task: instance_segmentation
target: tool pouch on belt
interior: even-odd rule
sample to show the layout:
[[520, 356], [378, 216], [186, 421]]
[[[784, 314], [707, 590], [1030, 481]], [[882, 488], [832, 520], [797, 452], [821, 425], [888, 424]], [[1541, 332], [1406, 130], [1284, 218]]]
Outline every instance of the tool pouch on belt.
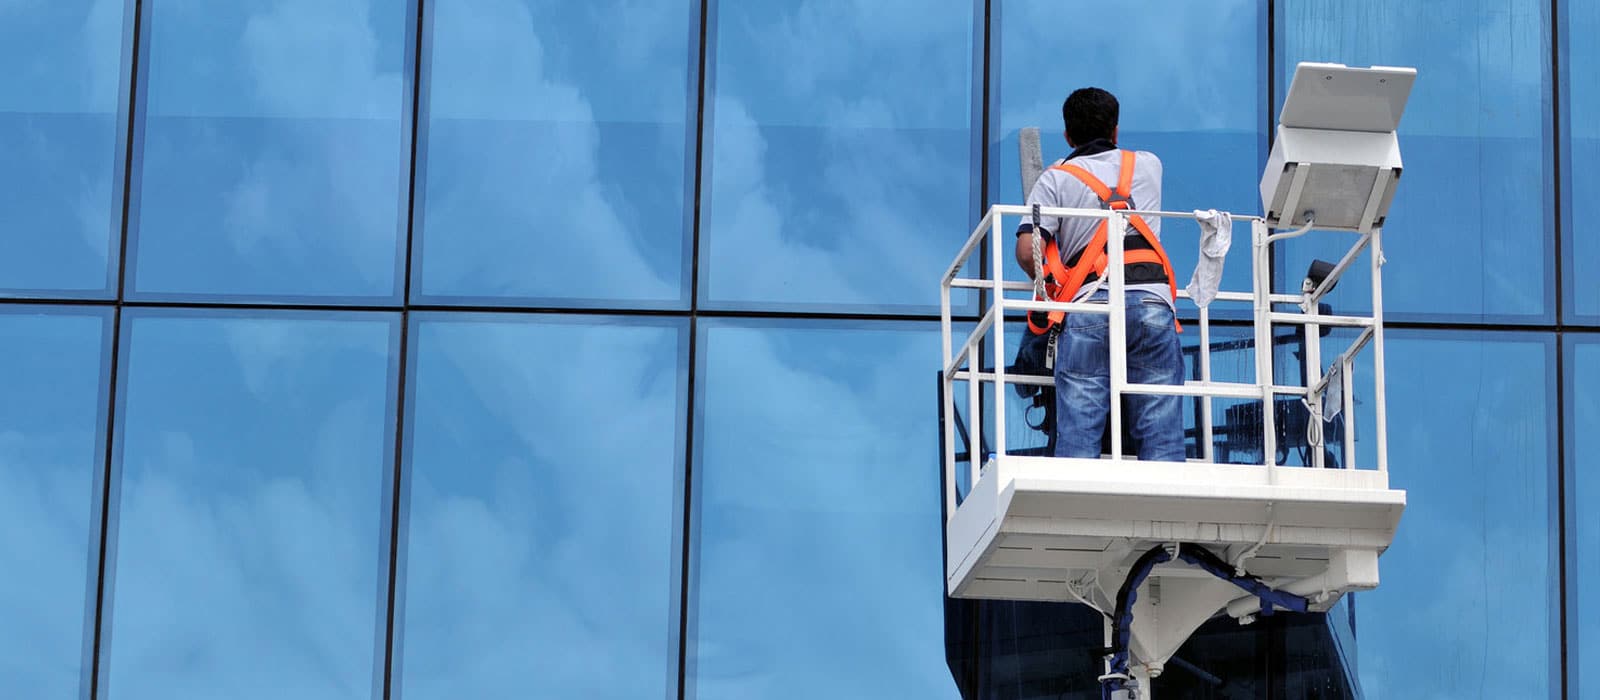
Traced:
[[[1021, 335], [1016, 356], [1012, 364], [1007, 368], [1007, 372], [1015, 374], [1053, 377], [1053, 369], [1060, 328], [1059, 324], [1044, 334], [1025, 333]], [[1042, 405], [1042, 395], [1049, 387], [1018, 383], [1013, 385], [1013, 389], [1020, 398], [1035, 398], [1035, 405]]]

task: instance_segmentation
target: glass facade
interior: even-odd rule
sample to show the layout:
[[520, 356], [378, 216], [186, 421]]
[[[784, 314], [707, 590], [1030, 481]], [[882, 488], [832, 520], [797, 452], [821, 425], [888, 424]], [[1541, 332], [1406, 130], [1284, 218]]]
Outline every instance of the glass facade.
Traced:
[[[1417, 67], [1419, 74], [1399, 130], [1405, 168], [1385, 229], [1384, 309], [1393, 320], [1528, 323], [1555, 322], [1554, 203], [1550, 3], [1539, 0], [1472, 0], [1458, 3], [1374, 0], [1283, 0], [1277, 3], [1278, 101], [1286, 92], [1293, 65], [1301, 61]], [[1309, 239], [1290, 243], [1278, 269], [1296, 284], [1313, 257], [1335, 260], [1345, 247], [1337, 240], [1322, 244]], [[1337, 309], [1343, 302], [1365, 305], [1357, 290], [1366, 290], [1370, 277], [1362, 270], [1328, 298]]]
[[[1559, 697], [1559, 555], [1556, 544], [1557, 504], [1555, 341], [1549, 333], [1496, 333], [1430, 329], [1392, 332], [1388, 350], [1391, 472], [1395, 483], [1408, 490], [1408, 508], [1396, 539], [1382, 561], [1382, 584], [1375, 592], [1355, 595], [1355, 624], [1360, 678], [1369, 695], [1384, 697]], [[1502, 613], [1513, 608], [1522, 612], [1514, 617]], [[1498, 672], [1513, 667], [1526, 673]]]
[[707, 72], [702, 156], [699, 306], [726, 309], [936, 313], [938, 277], [973, 226], [978, 176], [972, 157], [973, 68], [974, 10], [964, 3], [887, 0], [876, 2], [760, 0], [753, 2], [712, 2], [705, 36]]
[[656, 698], [676, 691], [677, 647], [687, 348], [687, 324], [678, 319], [632, 320], [611, 317], [517, 316], [442, 313], [411, 316], [407, 430], [404, 567], [397, 580], [404, 603], [403, 672], [396, 689], [408, 698], [514, 697], [533, 673], [549, 697]]
[[98, 480], [105, 457], [105, 428], [111, 313], [104, 309], [73, 310], [20, 306], [0, 309], [0, 384], [9, 397], [0, 406], [0, 524], [9, 535], [0, 539], [0, 568], [11, 573], [0, 578], [0, 616], [11, 631], [0, 642], [7, 660], [0, 663], [0, 687], [14, 697], [75, 697], [85, 665], [82, 651], [92, 639], [93, 599], [99, 545]]
[[1588, 700], [1600, 697], [1600, 597], [1600, 509], [1578, 507], [1600, 495], [1600, 447], [1591, 440], [1580, 440], [1579, 435], [1593, 435], [1593, 426], [1600, 425], [1600, 397], [1579, 392], [1578, 388], [1600, 386], [1600, 333], [1568, 334], [1563, 350], [1566, 370], [1565, 417], [1567, 544], [1567, 632], [1566, 636], [1570, 697]]
[[113, 477], [108, 558], [98, 689], [104, 697], [137, 699], [181, 696], [367, 698], [381, 657], [387, 574], [389, 485], [392, 481], [398, 314], [138, 309], [123, 311], [117, 408], [111, 471]]
[[0, 295], [59, 298], [115, 296], [117, 245], [121, 220], [124, 146], [128, 87], [127, 58], [133, 2], [9, 3], [0, 10], [0, 64], [8, 67], [0, 77], [0, 183], [0, 244], [8, 253], [0, 258]]
[[346, 2], [269, 0], [243, 3], [139, 3], [143, 9], [134, 111], [133, 173], [128, 224], [127, 297], [138, 299], [230, 299], [271, 301], [396, 301], [399, 296], [410, 136], [410, 60], [415, 13], [407, 0], [362, 0]]
[[1600, 127], [1595, 118], [1600, 112], [1600, 73], [1594, 69], [1600, 65], [1600, 46], [1584, 39], [1600, 31], [1600, 5], [1588, 2], [1562, 0], [1560, 7], [1562, 13], [1558, 28], [1561, 107], [1560, 124], [1564, 140], [1561, 162], [1562, 265], [1566, 280], [1562, 290], [1567, 317], [1590, 325], [1600, 324], [1600, 286], [1591, 281], [1600, 269], [1600, 233], [1576, 223], [1599, 214], [1600, 179], [1595, 168], [1600, 164]]
[[[1400, 133], [1406, 166], [1387, 231], [1389, 459], [1410, 504], [1375, 591], [1351, 597], [1325, 617], [1286, 616], [1248, 628], [1212, 622], [1178, 655], [1195, 669], [1162, 677], [1172, 697], [1600, 697], [1600, 521], [1586, 499], [1600, 493], [1600, 451], [1582, 438], [1600, 430], [1600, 236], [1584, 225], [1600, 200], [1596, 5], [1568, 0], [1234, 0], [1081, 5], [1038, 0], [892, 1], [547, 0], [0, 1], [0, 8], [0, 497], [0, 698], [758, 698], [897, 697], [1027, 699], [1092, 696], [1099, 622], [1073, 607], [945, 600], [941, 594], [937, 281], [987, 204], [1020, 201], [1015, 142], [1021, 127], [1041, 126], [1047, 158], [1065, 156], [1059, 104], [1072, 87], [1099, 84], [1122, 99], [1122, 144], [1158, 153], [1165, 166], [1164, 208], [1258, 211], [1256, 184], [1295, 61], [1416, 66], [1420, 74]], [[1219, 461], [1251, 461], [1248, 413], [1214, 401]], [[1282, 286], [1329, 250], [1302, 238], [1275, 260]], [[1252, 382], [1255, 369], [1243, 352], [1212, 357], [1217, 378]], [[1191, 231], [1166, 230], [1182, 283], [1196, 257]], [[1034, 446], [1021, 402], [1009, 407], [1012, 445]], [[1225, 283], [1244, 287], [1248, 246], [1234, 245]], [[1367, 274], [1357, 269], [1330, 301], [1355, 304]], [[1248, 328], [1222, 324], [1212, 341], [1248, 349]], [[1284, 338], [1275, 371], [1297, 372], [1296, 339]], [[1358, 424], [1355, 456], [1371, 464], [1371, 427]], [[975, 322], [975, 305], [956, 299], [956, 323]]]
[[[440, 303], [687, 309], [691, 242], [699, 4], [688, 0], [576, 3], [545, 0], [469, 0], [426, 4], [426, 61], [418, 130], [413, 299]], [[596, 49], [618, 41], [620, 50]]]
[[698, 339], [693, 522], [686, 696], [702, 699], [860, 697], [959, 698], [942, 661], [940, 529], [937, 462], [937, 425], [921, 407], [935, 405], [935, 388], [924, 361], [929, 345], [939, 343], [936, 323], [702, 321]]

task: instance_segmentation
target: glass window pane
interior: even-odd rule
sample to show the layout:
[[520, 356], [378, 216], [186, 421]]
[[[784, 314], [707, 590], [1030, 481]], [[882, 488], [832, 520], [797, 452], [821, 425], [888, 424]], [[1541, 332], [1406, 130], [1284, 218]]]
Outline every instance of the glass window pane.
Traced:
[[371, 301], [397, 298], [409, 155], [410, 73], [406, 67], [414, 12], [405, 0], [257, 0], [241, 3], [146, 3], [139, 121], [143, 134], [135, 167], [137, 200], [130, 241], [131, 291], [142, 298], [241, 297], [287, 301], [333, 297]]
[[0, 3], [0, 85], [0, 189], [0, 250], [0, 294], [105, 297], [113, 291], [111, 260], [120, 235], [121, 144], [124, 67], [125, 3], [115, 0], [93, 2]]
[[0, 593], [0, 616], [6, 631], [0, 635], [0, 695], [19, 698], [77, 698], [84, 657], [84, 636], [93, 613], [94, 573], [88, 566], [98, 558], [100, 490], [95, 483], [104, 461], [104, 416], [110, 316], [106, 312], [16, 307], [0, 312], [0, 387], [4, 387], [5, 400], [0, 402], [0, 533]]
[[[1022, 127], [1039, 126], [1045, 165], [1068, 155], [1061, 109], [1070, 91], [1095, 85], [1114, 93], [1120, 104], [1119, 146], [1154, 152], [1163, 162], [1162, 210], [1216, 209], [1251, 215], [1260, 211], [1257, 188], [1266, 140], [1263, 134], [1265, 3], [1254, 0], [1226, 0], [1198, 3], [1187, 0], [1161, 0], [1139, 3], [1065, 3], [1054, 0], [1009, 0], [994, 3], [996, 53], [991, 65], [990, 194], [997, 203], [1022, 204], [1025, 199], [1019, 176], [1018, 133]], [[1162, 236], [1180, 287], [1187, 283], [1199, 256], [1197, 227], [1175, 220], [1163, 225]], [[1249, 227], [1240, 223], [1224, 269], [1224, 289], [1250, 290]], [[1074, 31], [1075, 27], [1118, 26], [1137, 27], [1134, 51], [1125, 32]], [[1070, 61], [1041, 62], [1043, 56], [1071, 57]], [[1009, 236], [1022, 221], [1011, 219], [1005, 227]]]
[[[1417, 0], [1284, 0], [1277, 6], [1283, 61], [1279, 61], [1280, 102], [1297, 61], [1413, 66], [1419, 71], [1399, 132], [1405, 167], [1385, 230], [1384, 306], [1392, 317], [1471, 321], [1553, 321], [1552, 218], [1547, 215], [1552, 199], [1548, 189], [1550, 66], [1549, 3], [1536, 0], [1473, 0], [1445, 5]], [[1285, 243], [1281, 260], [1288, 287], [1295, 289], [1313, 257], [1336, 262], [1351, 240], [1344, 234], [1321, 233]], [[1349, 273], [1329, 300], [1349, 310], [1367, 310], [1368, 268], [1364, 266]]]
[[1593, 437], [1600, 433], [1600, 395], [1595, 394], [1595, 387], [1600, 387], [1600, 335], [1570, 336], [1566, 351], [1568, 360], [1566, 381], [1567, 417], [1566, 434], [1570, 463], [1568, 467], [1568, 538], [1569, 595], [1567, 601], [1569, 629], [1568, 644], [1568, 671], [1573, 697], [1582, 700], [1600, 699], [1600, 600], [1600, 510], [1592, 506], [1600, 496], [1600, 448]]
[[687, 339], [684, 322], [428, 315], [413, 326], [415, 368], [410, 381], [409, 504], [405, 560], [402, 692], [408, 700], [528, 696], [531, 680], [537, 697], [638, 699], [676, 697], [681, 506]]
[[102, 681], [112, 700], [184, 698], [371, 698], [384, 628], [392, 461], [398, 324], [395, 315], [293, 313], [215, 316], [192, 313], [136, 313], [125, 311], [116, 452], [120, 471], [115, 560]]
[[1390, 332], [1386, 361], [1391, 485], [1408, 491], [1408, 505], [1394, 543], [1380, 561], [1382, 582], [1376, 591], [1356, 596], [1358, 668], [1367, 698], [1490, 697], [1547, 698], [1558, 694], [1556, 635], [1558, 567], [1554, 543], [1555, 511], [1554, 339], [1550, 334], [1449, 331]]
[[910, 0], [804, 2], [797, 0], [717, 2], [710, 45], [703, 183], [700, 290], [702, 306], [775, 309], [822, 308], [891, 311], [934, 311], [939, 278], [971, 231], [978, 174], [971, 132], [973, 6], [963, 2], [929, 4]]
[[1561, 100], [1565, 113], [1560, 123], [1566, 133], [1568, 152], [1562, 157], [1565, 207], [1562, 262], [1565, 267], [1566, 321], [1580, 318], [1589, 323], [1600, 323], [1600, 246], [1600, 231], [1588, 223], [1600, 219], [1600, 47], [1592, 38], [1600, 32], [1600, 3], [1562, 1], [1563, 54], [1559, 64], [1563, 71]]
[[699, 342], [694, 506], [696, 510], [690, 629], [690, 690], [699, 700], [852, 697], [958, 698], [944, 658], [936, 385], [938, 332], [933, 324], [895, 324], [702, 321]]
[[692, 162], [689, 149], [699, 47], [698, 2], [570, 2], [562, 0], [465, 0], [430, 4], [431, 60], [428, 71], [426, 130], [419, 144], [419, 222], [418, 292], [431, 300], [501, 302], [543, 300], [582, 306], [627, 299], [632, 307], [687, 307]]

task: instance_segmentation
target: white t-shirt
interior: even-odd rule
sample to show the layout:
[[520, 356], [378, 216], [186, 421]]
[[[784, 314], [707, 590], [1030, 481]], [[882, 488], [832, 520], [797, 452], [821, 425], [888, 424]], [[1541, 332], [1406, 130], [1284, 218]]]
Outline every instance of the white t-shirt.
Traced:
[[[1048, 167], [1038, 179], [1025, 202], [1029, 206], [1094, 209], [1101, 209], [1104, 205], [1093, 191], [1070, 173]], [[1161, 210], [1162, 163], [1157, 156], [1147, 151], [1136, 151], [1135, 155], [1134, 174], [1131, 190], [1132, 208], [1142, 210]], [[1077, 252], [1087, 246], [1099, 224], [1100, 219], [1044, 217], [1042, 227], [1056, 237], [1063, 264]], [[1114, 150], [1073, 158], [1069, 162], [1089, 172], [1114, 190], [1120, 178], [1122, 150]], [[1162, 283], [1149, 284], [1128, 284], [1126, 290], [1149, 292], [1173, 304], [1169, 285]], [[1101, 288], [1107, 282], [1103, 278], [1094, 283], [1084, 284], [1073, 300], [1080, 301]], [[1159, 217], [1145, 217], [1145, 221], [1159, 241], [1161, 221]], [[1032, 231], [1031, 215], [1024, 215], [1020, 232]], [[1125, 233], [1132, 236], [1140, 235], [1130, 226]]]

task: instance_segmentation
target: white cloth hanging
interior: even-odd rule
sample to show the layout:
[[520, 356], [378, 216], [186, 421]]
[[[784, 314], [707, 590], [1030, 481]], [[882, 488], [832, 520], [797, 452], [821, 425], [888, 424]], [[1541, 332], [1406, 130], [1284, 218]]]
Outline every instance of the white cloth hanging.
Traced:
[[1185, 289], [1198, 307], [1206, 307], [1216, 296], [1220, 286], [1225, 256], [1230, 248], [1232, 227], [1231, 213], [1212, 210], [1194, 210], [1201, 231], [1199, 259], [1190, 281]]

